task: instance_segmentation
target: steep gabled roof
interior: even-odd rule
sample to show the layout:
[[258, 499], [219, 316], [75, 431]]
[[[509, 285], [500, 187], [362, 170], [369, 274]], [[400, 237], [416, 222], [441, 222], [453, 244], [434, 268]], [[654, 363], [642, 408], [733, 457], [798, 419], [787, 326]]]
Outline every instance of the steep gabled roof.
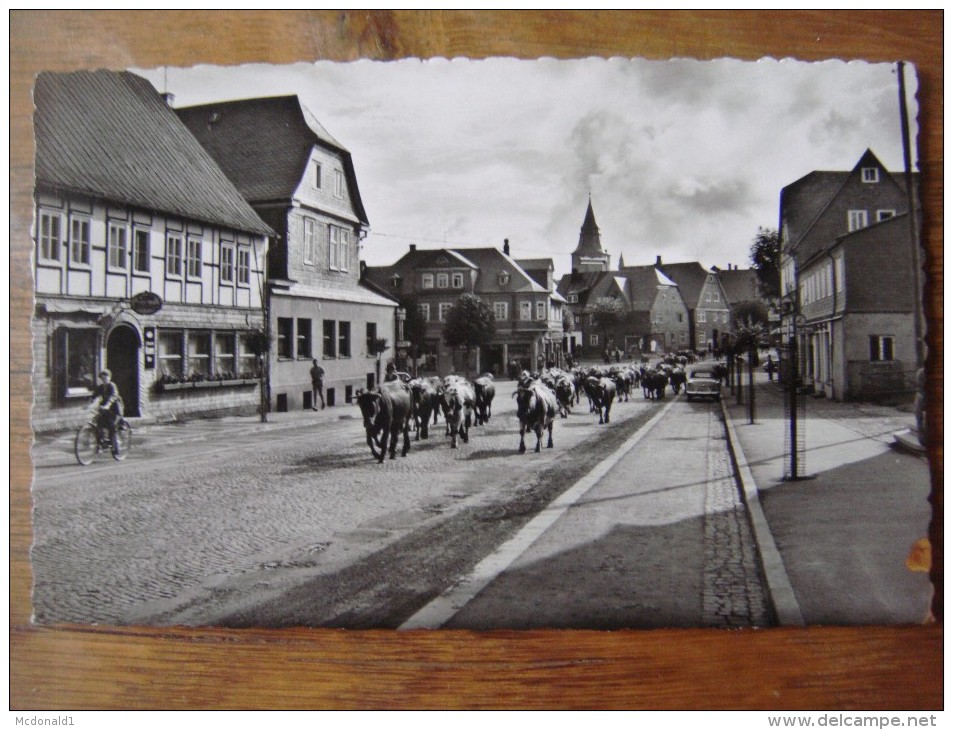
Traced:
[[566, 274], [561, 277], [556, 288], [558, 293], [567, 298], [571, 295], [575, 295], [579, 304], [585, 305], [588, 300], [589, 294], [607, 272], [593, 271], [583, 271]]
[[87, 195], [95, 198], [261, 235], [273, 235], [273, 231], [263, 222], [217, 164], [182, 123], [147, 80], [128, 72], [81, 71], [67, 74], [40, 73], [34, 87], [37, 184], [60, 192]]
[[661, 271], [670, 279], [675, 282], [687, 306], [691, 309], [695, 309], [700, 300], [701, 294], [709, 274], [698, 261], [680, 263], [664, 264], [660, 267]]
[[586, 256], [605, 257], [605, 252], [601, 245], [599, 229], [595, 220], [591, 199], [590, 198], [588, 205], [583, 224], [580, 231], [579, 241], [573, 255], [578, 256]]
[[761, 299], [758, 286], [757, 270], [751, 268], [743, 269], [719, 270], [717, 276], [730, 306], [741, 302]]
[[475, 287], [476, 293], [500, 291], [496, 276], [500, 271], [507, 271], [512, 276], [512, 282], [508, 287], [508, 291], [525, 292], [547, 292], [546, 288], [537, 283], [513, 258], [503, 253], [498, 248], [479, 248], [455, 249], [457, 253], [473, 263], [480, 270]]
[[368, 221], [359, 192], [350, 152], [333, 138], [295, 95], [221, 102], [178, 109], [177, 114], [201, 143], [217, 161], [247, 199], [253, 204], [290, 200], [302, 180], [313, 146], [318, 145], [341, 156], [354, 210], [360, 222], [366, 225]]
[[633, 311], [642, 311], [650, 309], [656, 300], [659, 285], [677, 287], [677, 284], [669, 278], [655, 266], [635, 266], [625, 268], [621, 273], [625, 275], [628, 280], [630, 295], [630, 299]]

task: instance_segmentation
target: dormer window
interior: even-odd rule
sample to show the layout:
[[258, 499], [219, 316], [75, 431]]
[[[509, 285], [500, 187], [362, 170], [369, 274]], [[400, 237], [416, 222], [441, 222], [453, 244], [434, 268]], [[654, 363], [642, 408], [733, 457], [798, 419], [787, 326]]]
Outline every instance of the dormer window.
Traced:
[[879, 183], [879, 169], [875, 167], [866, 167], [862, 169], [862, 181], [865, 183]]
[[500, 286], [504, 286], [508, 284], [510, 279], [509, 273], [505, 272], [500, 272], [498, 276], [498, 282]]
[[401, 276], [395, 273], [390, 279], [390, 281], [392, 288], [397, 289], [400, 287], [401, 281]]
[[882, 210], [878, 210], [876, 216], [877, 221], [880, 222], [892, 218], [896, 216], [896, 211], [891, 209], [884, 209]]

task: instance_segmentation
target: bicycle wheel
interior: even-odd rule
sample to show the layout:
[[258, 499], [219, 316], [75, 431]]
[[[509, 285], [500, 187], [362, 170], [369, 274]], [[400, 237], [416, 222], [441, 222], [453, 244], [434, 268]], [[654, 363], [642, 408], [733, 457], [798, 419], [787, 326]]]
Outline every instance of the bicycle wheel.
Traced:
[[112, 453], [114, 459], [120, 461], [125, 459], [131, 446], [132, 430], [130, 425], [124, 418], [116, 425], [115, 436]]
[[77, 433], [75, 441], [75, 454], [78, 461], [81, 465], [89, 465], [94, 459], [97, 452], [98, 440], [96, 429], [92, 424], [87, 423], [82, 426]]

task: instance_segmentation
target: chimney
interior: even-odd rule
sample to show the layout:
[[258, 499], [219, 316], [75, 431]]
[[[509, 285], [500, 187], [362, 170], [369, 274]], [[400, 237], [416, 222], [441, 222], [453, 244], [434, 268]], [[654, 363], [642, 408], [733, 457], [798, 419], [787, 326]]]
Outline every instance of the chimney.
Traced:
[[508, 239], [504, 239], [503, 250], [504, 255], [509, 256], [510, 254], [510, 250], [509, 241]]
[[415, 243], [411, 243], [410, 245], [409, 243], [409, 248], [410, 252], [415, 252], [417, 247]]
[[655, 266], [657, 267], [661, 267], [662, 265], [662, 257], [659, 255], [657, 255], [656, 260]]
[[169, 92], [163, 92], [161, 95], [165, 103], [170, 107], [174, 107], [175, 95]]

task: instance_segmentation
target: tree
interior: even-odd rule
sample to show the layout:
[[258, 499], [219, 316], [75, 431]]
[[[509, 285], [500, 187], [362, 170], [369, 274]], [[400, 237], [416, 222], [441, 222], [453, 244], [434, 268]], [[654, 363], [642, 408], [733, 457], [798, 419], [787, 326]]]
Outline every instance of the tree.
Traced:
[[747, 327], [759, 323], [766, 329], [769, 322], [769, 315], [767, 307], [761, 302], [754, 300], [748, 300], [740, 303], [733, 308], [732, 315], [732, 328]]
[[757, 273], [759, 288], [762, 296], [773, 301], [779, 299], [781, 294], [780, 277], [780, 243], [777, 229], [765, 228], [759, 226], [757, 234], [752, 242], [750, 250], [750, 260]]
[[602, 333], [603, 345], [608, 345], [608, 332], [617, 328], [625, 321], [626, 309], [622, 302], [612, 297], [601, 297], [586, 307], [585, 313], [590, 316], [593, 326]]
[[495, 319], [493, 311], [488, 303], [470, 293], [463, 293], [447, 314], [443, 332], [444, 343], [452, 347], [466, 347], [466, 362], [465, 366], [468, 376], [471, 348], [488, 345], [495, 336]]

